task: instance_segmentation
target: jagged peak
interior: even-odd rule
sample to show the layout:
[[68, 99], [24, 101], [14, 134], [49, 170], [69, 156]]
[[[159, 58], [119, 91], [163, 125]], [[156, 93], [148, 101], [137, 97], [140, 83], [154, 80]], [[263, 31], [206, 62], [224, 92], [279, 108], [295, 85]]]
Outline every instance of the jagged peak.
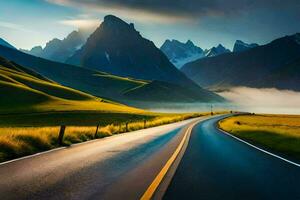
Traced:
[[125, 22], [123, 20], [113, 15], [107, 15], [104, 17], [104, 21], [120, 21]]
[[42, 50], [43, 49], [42, 46], [38, 45], [40, 46], [35, 46], [30, 49], [32, 50]]
[[246, 43], [241, 40], [236, 40], [235, 44], [244, 44]]
[[104, 19], [103, 23], [106, 24], [112, 24], [123, 25], [130, 26], [130, 27], [134, 28], [134, 27], [133, 23], [127, 24], [129, 23], [127, 23], [121, 19], [113, 15], [108, 15], [104, 17]]
[[119, 34], [123, 32], [127, 32], [136, 33], [139, 35], [140, 35], [138, 31], [136, 31], [133, 23], [128, 23], [117, 17], [113, 15], [108, 15], [104, 17], [104, 20], [94, 33], [97, 33], [102, 31], [109, 30], [114, 31], [111, 33], [117, 33]]
[[225, 48], [224, 49], [226, 48], [221, 44], [217, 44], [219, 45], [215, 48], [223, 48], [221, 49]]
[[53, 38], [53, 39], [47, 42], [46, 45], [46, 46], [50, 44], [57, 43], [61, 43], [59, 42], [63, 41], [57, 38]]
[[186, 44], [191, 46], [195, 46], [193, 42], [189, 39], [190, 40], [187, 40]]
[[259, 45], [255, 43], [248, 43], [244, 42], [241, 40], [236, 40], [235, 44], [240, 45], [244, 45], [249, 46], [247, 45], [252, 46], [256, 45], [254, 46], [258, 45], [257, 46]]
[[183, 44], [183, 43], [178, 40], [174, 39], [172, 39], [172, 43]]

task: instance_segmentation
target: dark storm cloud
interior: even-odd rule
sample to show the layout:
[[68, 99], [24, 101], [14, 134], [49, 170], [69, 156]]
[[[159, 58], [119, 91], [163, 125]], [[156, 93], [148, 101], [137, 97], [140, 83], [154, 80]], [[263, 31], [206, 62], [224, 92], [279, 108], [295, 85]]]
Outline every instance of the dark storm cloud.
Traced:
[[295, 10], [296, 9], [300, 11], [300, 1], [298, 0], [229, 0], [48, 0], [48, 1], [60, 4], [69, 5], [85, 6], [95, 8], [103, 9], [108, 8], [125, 9], [127, 10], [144, 11], [148, 13], [163, 15], [168, 16], [186, 17], [190, 18], [203, 16], [210, 15], [232, 15], [237, 14], [251, 10], [256, 9], [277, 10], [281, 9], [285, 11], [289, 9]]
[[232, 46], [236, 39], [240, 39], [246, 42], [255, 42], [261, 44], [265, 44], [275, 39], [286, 35], [290, 35], [300, 31], [300, 0], [44, 0], [49, 2], [78, 9], [83, 13], [96, 17], [103, 17], [103, 15], [112, 14], [127, 20], [133, 21], [139, 25], [139, 29], [149, 38], [155, 41], [159, 45], [167, 38], [175, 38], [183, 40], [192, 39], [207, 48], [222, 43], [228, 47]]

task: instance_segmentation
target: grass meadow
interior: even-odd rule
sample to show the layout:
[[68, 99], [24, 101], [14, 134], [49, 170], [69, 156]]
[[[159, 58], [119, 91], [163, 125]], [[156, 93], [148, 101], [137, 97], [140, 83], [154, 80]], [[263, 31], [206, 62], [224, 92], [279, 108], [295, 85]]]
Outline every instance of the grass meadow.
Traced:
[[[63, 143], [67, 146], [72, 144], [122, 133], [129, 131], [133, 131], [142, 129], [171, 123], [202, 116], [209, 114], [207, 113], [175, 114], [157, 114], [125, 116], [116, 115], [115, 118], [112, 114], [99, 116], [90, 114], [79, 116], [73, 113], [67, 119], [65, 115], [59, 117], [55, 115], [49, 117], [48, 115], [44, 116], [38, 115], [34, 116], [23, 116], [23, 119], [28, 119], [22, 121], [22, 116], [16, 115], [20, 117], [19, 120], [12, 116], [15, 121], [10, 121], [10, 126], [7, 126], [9, 118], [2, 116], [3, 120], [0, 119], [0, 162], [52, 149], [59, 147], [58, 142], [58, 135], [60, 128], [59, 119], [65, 119], [66, 128]], [[110, 116], [109, 120], [102, 117], [104, 116]], [[23, 125], [31, 123], [31, 126], [27, 127]], [[99, 128], [96, 135], [97, 124]], [[126, 122], [127, 126], [127, 131], [126, 128]], [[71, 123], [66, 123], [68, 121]]]
[[220, 122], [219, 123], [220, 128], [240, 138], [262, 147], [266, 148], [273, 151], [295, 159], [300, 160], [300, 115], [242, 115], [240, 116], [236, 116], [225, 119]]

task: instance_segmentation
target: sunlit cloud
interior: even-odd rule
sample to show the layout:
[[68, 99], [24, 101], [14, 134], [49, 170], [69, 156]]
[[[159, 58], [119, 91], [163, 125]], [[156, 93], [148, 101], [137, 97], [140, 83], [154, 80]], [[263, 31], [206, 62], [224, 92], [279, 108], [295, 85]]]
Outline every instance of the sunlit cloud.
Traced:
[[[178, 14], [171, 15], [167, 13], [161, 12], [157, 13], [150, 10], [148, 10], [137, 8], [124, 7], [118, 4], [104, 3], [103, 4], [99, 1], [90, 1], [56, 0], [46, 0], [47, 2], [57, 4], [63, 6], [67, 6], [76, 8], [80, 8], [86, 12], [95, 11], [93, 12], [99, 13], [103, 15], [111, 14], [119, 16], [126, 19], [133, 19], [138, 22], [149, 23], [158, 23], [162, 24], [183, 23], [190, 22], [190, 16], [184, 15], [176, 15]], [[86, 14], [82, 14], [83, 16]]]
[[59, 21], [59, 23], [65, 25], [70, 26], [81, 29], [94, 29], [100, 25], [100, 20], [96, 19], [66, 19], [68, 20], [63, 20]]

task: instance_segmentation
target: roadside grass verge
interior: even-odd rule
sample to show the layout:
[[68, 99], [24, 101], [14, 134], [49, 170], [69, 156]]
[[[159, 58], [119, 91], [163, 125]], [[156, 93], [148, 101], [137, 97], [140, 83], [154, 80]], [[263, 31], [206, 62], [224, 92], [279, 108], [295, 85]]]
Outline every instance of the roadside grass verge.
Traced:
[[[97, 120], [92, 120], [89, 125], [83, 125], [80, 121], [80, 116], [78, 119], [78, 123], [71, 123], [67, 125], [63, 141], [65, 146], [90, 140], [109, 136], [122, 133], [129, 131], [133, 131], [181, 121], [207, 115], [210, 113], [171, 114], [153, 114], [145, 116], [131, 117], [125, 116], [106, 121], [103, 119], [97, 118], [99, 123], [95, 123]], [[46, 118], [46, 119], [39, 121], [42, 125], [38, 125], [38, 123], [33, 123], [33, 126], [27, 127], [23, 127], [24, 123], [17, 122], [11, 123], [11, 127], [6, 127], [1, 124], [0, 129], [0, 162], [2, 162], [24, 156], [29, 155], [59, 147], [58, 142], [58, 135], [60, 127], [57, 123], [57, 125], [53, 124], [58, 118], [51, 120], [53, 118]], [[97, 124], [99, 127], [96, 135]], [[48, 126], [47, 122], [48, 119]]]
[[219, 127], [223, 130], [232, 134], [253, 144], [263, 147], [272, 151], [300, 161], [300, 115], [242, 115], [240, 116], [236, 116], [230, 117], [219, 122]]

